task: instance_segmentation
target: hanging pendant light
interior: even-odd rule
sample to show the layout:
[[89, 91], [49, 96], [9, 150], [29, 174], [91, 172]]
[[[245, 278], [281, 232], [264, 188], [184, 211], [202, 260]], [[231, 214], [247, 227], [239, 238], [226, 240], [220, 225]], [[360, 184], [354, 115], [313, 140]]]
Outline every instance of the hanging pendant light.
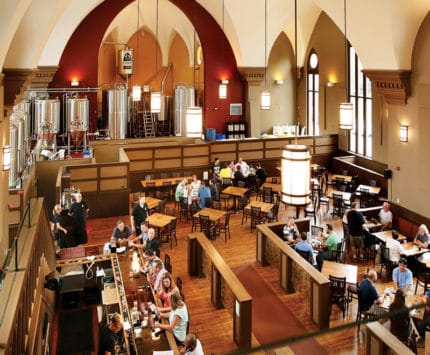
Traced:
[[265, 88], [266, 89], [261, 92], [261, 109], [263, 110], [267, 110], [271, 109], [271, 95], [270, 91], [267, 90], [267, 64], [268, 66], [267, 59], [267, 0], [265, 0], [265, 27], [264, 32], [265, 36], [264, 41], [265, 44], [264, 49], [265, 71], [264, 75], [265, 79]]
[[[303, 206], [309, 204], [310, 200], [310, 166], [311, 156], [308, 146], [297, 144], [297, 129], [296, 131], [295, 144], [290, 144], [283, 147], [281, 161], [282, 201], [287, 204], [295, 206]], [[297, 41], [297, 0], [294, 1], [294, 40], [295, 71], [295, 88], [294, 93], [295, 113], [297, 117], [297, 127], [299, 127], [298, 87], [298, 77], [299, 73], [297, 69], [298, 68]]]
[[[187, 107], [185, 118], [185, 125], [186, 137], [201, 138], [203, 129], [202, 128], [203, 123], [202, 112], [202, 108], [197, 106]], [[195, 48], [196, 40], [196, 32], [194, 27], [193, 48], [193, 79], [194, 91], [195, 89], [195, 72], [196, 68], [195, 64], [196, 56]], [[194, 25], [195, 27], [196, 19], [196, 0], [194, 2]]]
[[[140, 18], [140, 0], [137, 0], [137, 18], [136, 39], [136, 59], [137, 63], [136, 67], [137, 75], [137, 80], [135, 81], [138, 81], [139, 70], [139, 38]], [[133, 85], [132, 88], [132, 101], [136, 102], [141, 101], [142, 93], [141, 86], [137, 85]]]
[[[160, 113], [161, 111], [161, 92], [151, 92], [150, 99], [150, 103], [151, 113]], [[155, 79], [157, 78], [158, 66], [158, 53], [157, 48], [158, 40], [158, 36], [159, 14], [159, 1], [157, 0], [156, 3], [156, 22], [155, 55]]]
[[344, 0], [344, 25], [345, 47], [345, 92], [346, 102], [339, 104], [339, 125], [340, 129], [346, 130], [350, 130], [353, 128], [354, 114], [354, 108], [353, 104], [349, 102], [349, 97], [348, 93], [349, 87], [348, 62], [348, 51], [347, 34], [346, 29], [347, 31], [346, 18], [346, 0]]
[[[226, 99], [227, 97], [227, 85], [229, 82], [228, 80], [224, 79], [220, 81], [218, 93], [219, 93], [219, 99]], [[222, 62], [224, 65], [224, 53], [225, 49], [224, 32], [224, 0], [223, 0], [222, 5], [222, 26], [223, 34], [222, 53]]]

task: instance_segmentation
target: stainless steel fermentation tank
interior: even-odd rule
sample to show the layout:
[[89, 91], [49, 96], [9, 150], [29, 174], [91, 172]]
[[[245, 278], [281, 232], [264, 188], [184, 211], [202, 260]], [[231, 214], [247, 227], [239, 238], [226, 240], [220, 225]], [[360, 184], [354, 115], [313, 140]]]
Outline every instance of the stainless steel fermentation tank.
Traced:
[[60, 129], [60, 116], [61, 106], [60, 102], [58, 98], [45, 98], [41, 99], [35, 99], [34, 116], [34, 124], [33, 126], [34, 130], [32, 133], [38, 137], [38, 139], [42, 140], [42, 147], [49, 149], [53, 148], [56, 152], [56, 136]]
[[195, 89], [192, 87], [184, 85], [179, 85], [175, 87], [174, 108], [174, 130], [176, 136], [184, 136], [186, 132], [186, 111], [188, 107], [195, 107]]
[[65, 99], [66, 124], [68, 136], [68, 150], [70, 155], [70, 145], [72, 142], [76, 149], [81, 146], [83, 146], [84, 151], [87, 146], [86, 132], [88, 131], [89, 123], [89, 101], [87, 97], [80, 97], [76, 95], [71, 96], [66, 96]]
[[18, 150], [17, 157], [18, 155], [17, 171], [19, 174], [23, 172], [26, 167], [28, 158], [30, 153], [30, 114], [20, 109], [18, 105], [15, 105], [12, 113], [10, 116], [10, 122], [16, 125], [18, 130]]
[[126, 86], [118, 86], [117, 88], [109, 90], [103, 91], [102, 101], [103, 113], [103, 117], [107, 118], [109, 135], [111, 139], [125, 139], [127, 135], [127, 126], [129, 118], [128, 92]]

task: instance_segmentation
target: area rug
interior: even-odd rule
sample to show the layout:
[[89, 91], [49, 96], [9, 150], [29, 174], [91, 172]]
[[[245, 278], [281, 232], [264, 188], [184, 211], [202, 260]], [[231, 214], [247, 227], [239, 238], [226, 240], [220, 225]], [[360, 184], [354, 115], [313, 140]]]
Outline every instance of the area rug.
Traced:
[[[261, 344], [265, 344], [279, 341], [294, 336], [300, 335], [307, 332], [305, 328], [276, 294], [259, 274], [255, 268], [251, 265], [247, 264], [232, 269], [235, 274], [246, 289], [253, 298], [252, 315], [252, 332]], [[315, 339], [311, 338], [289, 344], [289, 347], [297, 354], [329, 354]]]
[[93, 320], [93, 313], [92, 309], [83, 309], [74, 311], [62, 312], [59, 314], [58, 325], [57, 354], [83, 353], [95, 351], [94, 341]]

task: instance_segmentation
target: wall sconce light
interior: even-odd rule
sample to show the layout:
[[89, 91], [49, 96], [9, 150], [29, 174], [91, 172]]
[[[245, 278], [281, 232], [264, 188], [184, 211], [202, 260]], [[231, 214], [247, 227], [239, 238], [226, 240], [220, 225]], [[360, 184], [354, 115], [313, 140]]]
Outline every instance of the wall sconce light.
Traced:
[[136, 85], [132, 87], [132, 100], [135, 101], [140, 101], [141, 99], [142, 90], [141, 86]]
[[3, 171], [9, 171], [11, 166], [11, 147], [8, 145], [7, 145], [3, 147]]
[[202, 108], [200, 107], [189, 107], [186, 111], [186, 137], [200, 138], [202, 135]]
[[71, 86], [74, 87], [78, 87], [79, 85], [79, 81], [75, 78], [74, 77], [71, 81]]
[[275, 80], [275, 84], [278, 85], [283, 85], [284, 81], [280, 79], [281, 80]]
[[406, 125], [400, 125], [400, 142], [408, 142], [408, 126]]
[[226, 99], [227, 97], [227, 84], [230, 82], [227, 80], [221, 80], [220, 84], [219, 85], [219, 98], [222, 99]]
[[329, 81], [325, 84], [327, 85], [325, 86], [330, 88], [335, 86], [335, 82]]

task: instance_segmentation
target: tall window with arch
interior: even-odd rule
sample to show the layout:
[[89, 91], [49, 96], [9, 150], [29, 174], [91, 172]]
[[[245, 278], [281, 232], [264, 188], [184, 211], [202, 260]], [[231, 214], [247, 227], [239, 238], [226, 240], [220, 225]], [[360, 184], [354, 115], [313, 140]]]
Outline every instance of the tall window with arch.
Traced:
[[309, 55], [307, 66], [307, 119], [308, 135], [319, 135], [319, 63], [318, 56], [314, 50], [312, 49]]
[[354, 49], [349, 45], [349, 74], [350, 78], [349, 83], [349, 94], [350, 102], [354, 104], [355, 116], [355, 121], [353, 125], [353, 129], [350, 131], [349, 150], [355, 153], [371, 158], [372, 156], [372, 90], [371, 81], [362, 72], [363, 67]]

